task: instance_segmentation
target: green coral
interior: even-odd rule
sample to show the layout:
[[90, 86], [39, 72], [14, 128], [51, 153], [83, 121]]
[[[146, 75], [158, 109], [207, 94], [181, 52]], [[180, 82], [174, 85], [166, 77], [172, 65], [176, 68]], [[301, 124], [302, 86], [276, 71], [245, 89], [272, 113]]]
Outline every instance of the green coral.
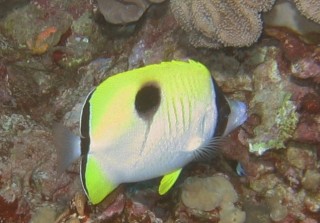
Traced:
[[273, 148], [276, 149], [280, 149], [285, 147], [285, 143], [294, 133], [298, 120], [298, 116], [295, 104], [290, 100], [291, 94], [287, 92], [286, 87], [287, 79], [283, 76], [281, 74], [276, 61], [277, 49], [270, 47], [266, 61], [257, 67], [254, 71], [253, 81], [254, 87], [254, 97], [250, 103], [251, 111], [261, 117], [261, 124], [254, 129], [255, 137], [249, 140], [249, 151], [261, 155], [266, 151]]
[[[286, 94], [284, 97], [282, 105], [279, 110], [276, 117], [276, 124], [279, 130], [279, 134], [278, 138], [283, 139], [287, 139], [292, 136], [295, 130], [298, 120], [298, 115], [296, 112], [296, 107], [292, 101], [290, 100], [291, 96], [291, 94]], [[274, 147], [277, 148], [282, 148], [284, 147], [283, 142], [280, 147]]]
[[282, 101], [282, 105], [279, 109], [276, 115], [275, 120], [275, 124], [274, 129], [276, 132], [276, 137], [264, 142], [250, 143], [249, 146], [250, 152], [254, 152], [260, 154], [264, 153], [267, 150], [272, 148], [276, 149], [280, 149], [285, 147], [284, 143], [292, 136], [296, 127], [298, 120], [298, 115], [296, 112], [296, 107], [290, 99], [291, 95], [288, 93], [286, 93]]
[[72, 20], [72, 16], [66, 12], [62, 11], [58, 11], [53, 15], [48, 16], [46, 12], [42, 9], [33, 4], [28, 4], [9, 13], [7, 17], [0, 21], [0, 29], [3, 29], [5, 34], [8, 39], [13, 40], [15, 48], [22, 49], [26, 49], [30, 50], [34, 54], [41, 54], [56, 46], [60, 40], [62, 35], [68, 30], [71, 24]]
[[67, 48], [65, 49], [67, 53], [65, 57], [58, 63], [65, 68], [74, 68], [79, 66], [82, 64], [92, 60], [93, 56], [98, 50], [102, 48], [105, 43], [105, 39], [101, 33], [98, 25], [94, 22], [92, 13], [84, 12], [78, 19], [73, 21], [71, 26], [72, 30], [72, 34], [68, 38], [66, 46]]
[[[279, 129], [279, 138], [287, 138], [291, 137], [296, 127], [298, 120], [298, 115], [296, 112], [296, 107], [292, 101], [290, 99], [291, 95], [290, 94], [286, 94], [283, 101], [282, 105], [279, 110], [276, 118], [276, 122], [277, 126]], [[285, 146], [280, 146], [283, 147]]]
[[11, 37], [17, 42], [18, 46], [22, 48], [26, 47], [26, 44], [27, 40], [32, 39], [34, 38], [35, 34], [40, 32], [39, 25], [36, 21], [37, 21], [37, 18], [42, 17], [44, 16], [42, 11], [40, 10], [35, 6], [31, 4], [24, 7], [18, 9], [9, 14], [2, 22], [1, 25], [4, 29], [7, 35]]

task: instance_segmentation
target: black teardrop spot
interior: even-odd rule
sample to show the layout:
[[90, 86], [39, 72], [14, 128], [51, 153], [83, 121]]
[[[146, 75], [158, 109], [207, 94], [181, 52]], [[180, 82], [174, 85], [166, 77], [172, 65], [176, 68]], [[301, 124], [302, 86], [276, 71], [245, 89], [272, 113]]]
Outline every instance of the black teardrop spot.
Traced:
[[144, 85], [143, 85], [141, 89], [137, 92], [135, 99], [135, 108], [139, 116], [145, 119], [150, 119], [154, 115], [158, 108], [160, 104], [161, 100], [161, 92], [159, 86], [155, 83], [148, 83]]

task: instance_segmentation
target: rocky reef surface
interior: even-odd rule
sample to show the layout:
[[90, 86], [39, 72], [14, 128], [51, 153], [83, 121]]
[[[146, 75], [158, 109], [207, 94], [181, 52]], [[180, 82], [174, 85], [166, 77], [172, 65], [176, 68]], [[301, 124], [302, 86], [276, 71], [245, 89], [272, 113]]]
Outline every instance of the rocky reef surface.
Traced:
[[[107, 22], [99, 9], [99, 4], [89, 0], [14, 0], [0, 0], [0, 200], [0, 222], [116, 222], [218, 222], [261, 223], [284, 222], [315, 223], [320, 221], [320, 41], [319, 17], [319, 8], [308, 9], [309, 0], [294, 1], [297, 7], [313, 26], [312, 32], [300, 32], [294, 27], [283, 27], [281, 22], [266, 17], [267, 23], [258, 22], [262, 34], [244, 48], [223, 47], [223, 41], [218, 40], [220, 49], [196, 48], [189, 42], [191, 37], [185, 34], [187, 25], [181, 28], [181, 22], [175, 13], [180, 1], [111, 1], [142, 7], [144, 11], [127, 24], [118, 25]], [[62, 123], [74, 133], [78, 133], [79, 119], [83, 101], [89, 92], [108, 76], [127, 70], [162, 61], [178, 60], [190, 58], [204, 63], [210, 70], [218, 84], [228, 97], [244, 101], [248, 106], [248, 120], [239, 128], [228, 136], [212, 159], [201, 162], [195, 162], [185, 167], [177, 183], [167, 195], [161, 197], [157, 192], [159, 179], [123, 185], [99, 205], [92, 206], [84, 196], [79, 177], [79, 162], [75, 163], [62, 174], [57, 173], [57, 157], [52, 135], [52, 125], [58, 122]], [[284, 1], [266, 1], [252, 13], [259, 19], [262, 11], [270, 10], [271, 15], [276, 15], [271, 5], [278, 10]], [[243, 12], [254, 6], [259, 1], [244, 1], [247, 7]], [[184, 1], [180, 7], [190, 6], [193, 1]], [[197, 9], [203, 9], [202, 2], [198, 0]], [[192, 30], [201, 35], [199, 29], [192, 26]], [[188, 17], [188, 21], [196, 20]]]

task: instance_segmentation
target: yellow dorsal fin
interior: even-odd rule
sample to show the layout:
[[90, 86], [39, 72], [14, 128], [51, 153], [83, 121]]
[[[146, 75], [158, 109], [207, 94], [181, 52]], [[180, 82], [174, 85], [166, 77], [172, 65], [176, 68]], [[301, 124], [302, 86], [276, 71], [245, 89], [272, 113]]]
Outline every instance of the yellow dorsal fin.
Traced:
[[170, 189], [174, 184], [178, 178], [182, 169], [181, 167], [180, 169], [173, 171], [165, 175], [162, 179], [160, 183], [159, 190], [159, 194], [162, 195], [163, 195], [169, 191]]

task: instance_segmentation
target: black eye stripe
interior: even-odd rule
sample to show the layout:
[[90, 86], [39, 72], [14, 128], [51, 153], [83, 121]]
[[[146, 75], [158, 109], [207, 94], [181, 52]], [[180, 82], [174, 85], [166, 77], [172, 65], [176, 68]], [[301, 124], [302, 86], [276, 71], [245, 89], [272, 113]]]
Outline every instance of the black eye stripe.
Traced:
[[161, 92], [160, 87], [156, 84], [158, 83], [154, 83], [150, 82], [152, 83], [147, 83], [141, 87], [139, 91], [137, 93], [135, 99], [135, 108], [138, 114], [141, 118], [148, 119], [152, 117], [154, 115], [158, 108], [160, 104], [161, 100]]
[[90, 138], [89, 131], [90, 109], [90, 104], [89, 102], [92, 95], [94, 91], [92, 91], [87, 97], [85, 103], [83, 107], [81, 120], [81, 124], [80, 128], [82, 137], [80, 138], [81, 140], [81, 154], [82, 158], [81, 163], [81, 169], [80, 167], [81, 172], [80, 176], [83, 184], [82, 184], [87, 194], [88, 192], [86, 185], [86, 181], [85, 176], [87, 160], [87, 155], [89, 151], [90, 147]]
[[216, 96], [216, 102], [215, 102], [217, 109], [218, 114], [217, 121], [216, 129], [214, 135], [214, 137], [218, 136], [222, 136], [226, 128], [228, 121], [229, 116], [231, 111], [230, 108], [229, 104], [226, 99], [224, 95], [215, 81], [212, 76], [212, 81], [213, 83]]
[[94, 91], [92, 91], [87, 97], [84, 105], [83, 108], [81, 116], [81, 123], [80, 127], [81, 135], [81, 155], [85, 155], [88, 154], [89, 149], [90, 145], [89, 125], [90, 115], [90, 106], [89, 102], [92, 95]]

